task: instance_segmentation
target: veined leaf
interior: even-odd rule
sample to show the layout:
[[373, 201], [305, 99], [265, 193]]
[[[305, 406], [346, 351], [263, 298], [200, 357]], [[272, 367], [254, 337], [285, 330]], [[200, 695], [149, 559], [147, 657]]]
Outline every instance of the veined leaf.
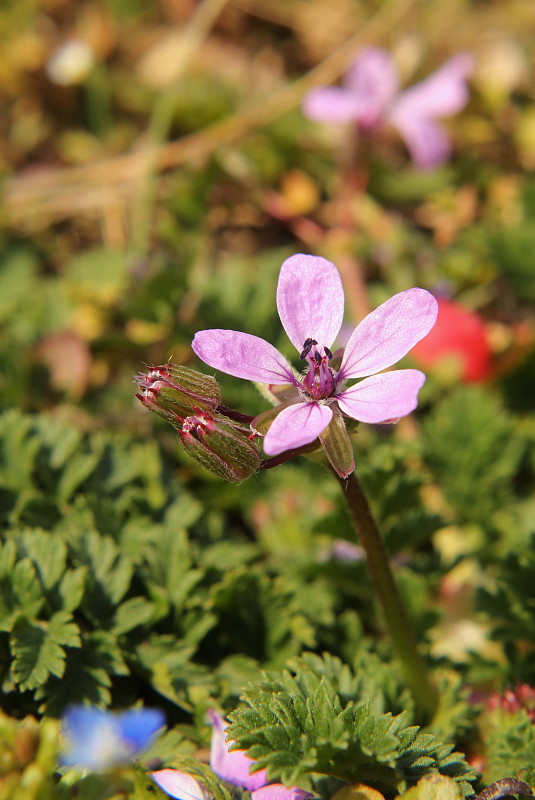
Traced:
[[70, 615], [63, 612], [57, 612], [48, 623], [42, 622], [31, 622], [27, 619], [19, 620], [16, 624], [10, 638], [14, 659], [12, 667], [14, 678], [22, 692], [43, 685], [50, 674], [60, 678], [64, 675], [66, 653], [64, 647], [80, 647], [79, 629], [70, 619]]
[[46, 591], [56, 585], [64, 574], [67, 554], [67, 547], [60, 538], [42, 530], [25, 530], [19, 540], [21, 547], [27, 556], [32, 562]]
[[0, 630], [10, 631], [17, 619], [22, 616], [29, 619], [35, 618], [43, 607], [45, 600], [35, 568], [28, 558], [24, 558], [15, 564], [10, 574], [0, 578]]
[[[399, 791], [429, 773], [442, 773], [455, 779], [464, 794], [473, 794], [471, 783], [475, 775], [460, 753], [452, 753], [453, 745], [440, 743], [432, 734], [424, 732], [412, 724], [409, 712], [396, 715], [374, 712], [372, 705], [359, 695], [358, 682], [352, 679], [341, 662], [328, 656], [325, 664], [315, 655], [292, 661], [292, 671], [267, 672], [261, 682], [247, 686], [242, 698], [245, 704], [230, 715], [229, 737], [236, 742], [234, 749], [244, 749], [257, 761], [259, 768], [267, 768], [269, 780], [301, 785], [310, 781], [310, 772], [321, 773], [353, 783], [362, 782]], [[338, 688], [342, 682], [347, 693], [343, 698]]]
[[112, 632], [117, 636], [127, 632], [138, 626], [145, 624], [151, 619], [154, 613], [154, 606], [142, 597], [133, 597], [121, 604], [118, 608], [113, 623]]

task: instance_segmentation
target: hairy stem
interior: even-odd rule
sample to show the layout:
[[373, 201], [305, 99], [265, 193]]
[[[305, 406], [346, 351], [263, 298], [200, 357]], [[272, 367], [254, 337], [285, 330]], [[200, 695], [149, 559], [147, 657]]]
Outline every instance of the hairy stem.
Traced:
[[418, 651], [416, 641], [403, 602], [393, 575], [383, 540], [373, 516], [365, 493], [355, 473], [352, 473], [346, 480], [336, 476], [341, 486], [354, 525], [367, 556], [372, 581], [381, 603], [392, 639], [395, 651], [403, 667], [406, 679], [410, 687], [419, 711], [430, 719], [437, 709], [438, 695], [430, 680], [425, 664]]
[[228, 407], [224, 405], [219, 405], [216, 410], [219, 413], [225, 416], [234, 421], [243, 423], [248, 425], [254, 418], [254, 416], [248, 415], [235, 410]]
[[301, 447], [287, 450], [275, 456], [263, 459], [260, 467], [262, 470], [274, 468], [301, 455], [316, 451], [318, 449], [317, 440], [309, 445], [305, 445]]

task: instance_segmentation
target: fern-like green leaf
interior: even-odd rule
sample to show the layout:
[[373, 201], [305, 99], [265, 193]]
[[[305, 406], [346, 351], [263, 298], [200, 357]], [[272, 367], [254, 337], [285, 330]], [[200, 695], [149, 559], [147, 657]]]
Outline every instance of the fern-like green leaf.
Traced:
[[58, 612], [47, 622], [31, 622], [26, 619], [19, 620], [15, 626], [10, 638], [14, 659], [12, 667], [14, 678], [22, 692], [43, 685], [50, 675], [60, 678], [64, 675], [66, 654], [64, 647], [80, 647], [79, 629], [70, 619], [70, 615], [63, 612]]
[[10, 631], [21, 616], [33, 620], [39, 613], [45, 602], [36, 570], [28, 558], [23, 558], [15, 564], [14, 561], [16, 550], [12, 542], [7, 542], [0, 550], [0, 562], [5, 559], [0, 576], [0, 630]]
[[341, 662], [331, 656], [320, 659], [315, 655], [292, 661], [292, 671], [267, 672], [260, 683], [248, 686], [242, 697], [245, 704], [230, 716], [229, 736], [257, 762], [259, 768], [267, 768], [269, 780], [302, 785], [309, 783], [311, 771], [333, 776], [351, 783], [364, 782], [392, 792], [413, 784], [424, 775], [438, 773], [454, 778], [465, 796], [473, 793], [471, 782], [476, 776], [461, 754], [453, 753], [453, 745], [440, 743], [434, 736], [411, 724], [410, 714], [406, 711], [396, 715], [374, 711], [371, 704], [358, 693], [359, 682]]
[[486, 759], [485, 780], [490, 783], [503, 778], [516, 775], [523, 769], [535, 769], [535, 727], [526, 711], [522, 710], [515, 713], [504, 711], [495, 713], [485, 730]]

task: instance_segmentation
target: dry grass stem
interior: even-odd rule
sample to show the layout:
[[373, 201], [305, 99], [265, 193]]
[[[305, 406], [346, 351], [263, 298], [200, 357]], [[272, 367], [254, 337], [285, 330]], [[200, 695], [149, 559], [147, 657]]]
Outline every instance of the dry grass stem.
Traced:
[[384, 4], [365, 25], [322, 62], [301, 78], [277, 91], [268, 97], [257, 100], [233, 116], [179, 140], [157, 147], [144, 141], [134, 152], [91, 164], [17, 176], [7, 181], [4, 188], [4, 211], [7, 223], [26, 230], [37, 229], [80, 214], [99, 214], [108, 202], [108, 192], [112, 190], [128, 207], [137, 190], [139, 183], [153, 168], [160, 172], [178, 167], [187, 162], [201, 162], [210, 156], [216, 148], [237, 140], [256, 128], [260, 128], [298, 105], [305, 93], [315, 85], [332, 82], [344, 71], [351, 55], [358, 46], [364, 43], [381, 41], [411, 11], [417, 0], [400, 0]]

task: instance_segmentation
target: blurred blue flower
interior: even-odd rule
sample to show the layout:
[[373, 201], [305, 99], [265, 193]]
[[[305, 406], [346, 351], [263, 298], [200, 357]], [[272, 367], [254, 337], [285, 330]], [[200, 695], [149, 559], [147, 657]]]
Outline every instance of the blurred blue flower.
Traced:
[[157, 732], [166, 723], [162, 711], [151, 709], [131, 710], [118, 714], [91, 707], [72, 706], [65, 714], [62, 721], [62, 731], [65, 741], [65, 748], [61, 758], [61, 763], [66, 766], [74, 766], [95, 770], [105, 770], [127, 762], [148, 747]]

